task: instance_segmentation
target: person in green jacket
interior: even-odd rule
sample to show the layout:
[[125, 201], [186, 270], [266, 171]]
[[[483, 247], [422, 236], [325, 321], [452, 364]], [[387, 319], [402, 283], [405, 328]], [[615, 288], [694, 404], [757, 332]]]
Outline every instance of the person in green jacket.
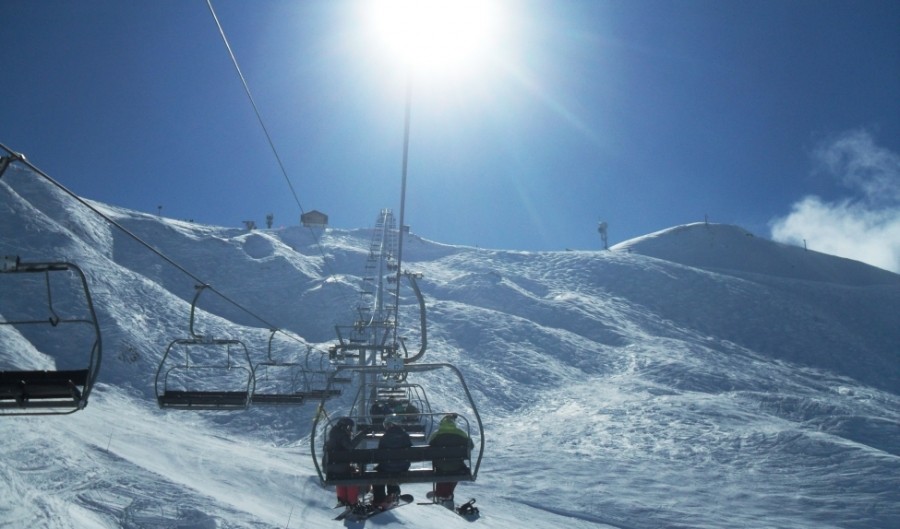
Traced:
[[[442, 418], [437, 429], [431, 436], [429, 440], [429, 446], [442, 447], [468, 446], [469, 450], [474, 449], [474, 444], [465, 431], [459, 428], [456, 423], [457, 414], [449, 414]], [[463, 473], [469, 470], [463, 459], [433, 460], [433, 469], [437, 475], [444, 474], [450, 475]], [[429, 493], [429, 497], [435, 497], [440, 501], [452, 500], [454, 491], [457, 484], [456, 481], [436, 482], [434, 493]]]

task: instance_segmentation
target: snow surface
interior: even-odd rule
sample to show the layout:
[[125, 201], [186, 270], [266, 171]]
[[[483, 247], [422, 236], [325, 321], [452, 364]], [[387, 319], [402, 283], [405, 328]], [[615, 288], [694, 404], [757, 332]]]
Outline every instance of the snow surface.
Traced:
[[[477, 482], [460, 484], [457, 499], [477, 498], [482, 517], [471, 523], [441, 507], [410, 505], [360, 524], [333, 521], [334, 492], [320, 487], [310, 455], [309, 438], [314, 405], [229, 412], [190, 412], [157, 409], [153, 381], [167, 344], [188, 334], [188, 317], [195, 281], [36, 175], [15, 164], [0, 178], [0, 252], [32, 261], [70, 260], [86, 271], [103, 333], [104, 357], [98, 385], [87, 408], [70, 416], [1, 418], [0, 528], [311, 528], [335, 526], [533, 528], [900, 528], [900, 276], [864, 264], [759, 239], [734, 226], [697, 224], [676, 227], [623, 243], [606, 252], [513, 252], [444, 245], [411, 235], [404, 243], [405, 268], [425, 275], [419, 282], [428, 303], [429, 362], [451, 362], [463, 371], [485, 424], [486, 455]], [[334, 325], [351, 323], [372, 232], [329, 230], [317, 236], [302, 227], [247, 231], [191, 224], [92, 202], [94, 206], [253, 314], [204, 293], [197, 322], [206, 334], [245, 339], [255, 363], [265, 358], [269, 331], [256, 315], [323, 352], [334, 340]], [[53, 353], [5, 326], [0, 327], [0, 370], [73, 362], [59, 346]], [[461, 402], [459, 388], [444, 378], [423, 376], [430, 402], [450, 409]], [[415, 299], [405, 292], [401, 318], [416, 343]], [[30, 300], [4, 290], [0, 316]], [[283, 338], [277, 354], [306, 354], [303, 345]], [[423, 500], [428, 485], [405, 485], [403, 490]]]

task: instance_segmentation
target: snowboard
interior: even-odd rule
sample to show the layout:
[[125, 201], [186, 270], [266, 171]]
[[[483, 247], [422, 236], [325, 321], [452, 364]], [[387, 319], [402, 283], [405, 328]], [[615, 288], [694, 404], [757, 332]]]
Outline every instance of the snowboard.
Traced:
[[410, 504], [414, 501], [414, 497], [409, 494], [401, 494], [397, 502], [383, 509], [370, 505], [365, 505], [349, 508], [333, 519], [340, 520], [347, 519], [357, 521], [364, 520], [385, 512]]
[[461, 516], [472, 519], [479, 516], [479, 509], [473, 505], [477, 501], [473, 498], [467, 502], [455, 508], [455, 512]]
[[429, 502], [419, 503], [419, 505], [441, 505], [450, 510], [463, 517], [471, 520], [477, 518], [480, 514], [478, 508], [474, 506], [476, 500], [473, 498], [466, 502], [458, 506], [455, 505], [452, 499], [442, 499], [434, 497], [433, 492], [429, 492], [426, 496], [432, 500]]

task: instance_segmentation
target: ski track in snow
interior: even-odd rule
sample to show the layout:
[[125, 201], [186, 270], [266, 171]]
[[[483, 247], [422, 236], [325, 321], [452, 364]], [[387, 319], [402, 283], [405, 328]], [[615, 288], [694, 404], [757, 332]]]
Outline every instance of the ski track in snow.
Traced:
[[[737, 227], [698, 224], [678, 227], [619, 245], [609, 252], [510, 252], [441, 245], [411, 235], [405, 245], [407, 268], [425, 274], [419, 282], [429, 306], [428, 361], [453, 363], [463, 371], [485, 423], [486, 453], [477, 482], [459, 484], [457, 501], [477, 497], [481, 516], [472, 523], [445, 509], [414, 505], [345, 527], [620, 528], [900, 528], [900, 327], [900, 276], [857, 263], [753, 238]], [[307, 437], [316, 405], [235, 412], [182, 412], [156, 408], [153, 376], [171, 340], [186, 337], [194, 282], [34, 176], [12, 166], [0, 181], [2, 253], [32, 260], [70, 259], [87, 271], [103, 333], [105, 355], [98, 386], [87, 409], [70, 416], [0, 418], [4, 442], [0, 471], [0, 528], [335, 528], [334, 492], [318, 486]], [[302, 338], [304, 344], [279, 339], [276, 354], [290, 359], [308, 343], [323, 350], [334, 341], [333, 324], [350, 322], [372, 231], [329, 230], [321, 236], [322, 249], [304, 228], [247, 231], [186, 223], [92, 203], [229, 296]], [[254, 363], [266, 358], [267, 328], [215, 296], [203, 294], [195, 322], [205, 335], [245, 339]], [[78, 345], [0, 325], [0, 367], [46, 365]], [[450, 410], [464, 401], [451, 381], [426, 372], [419, 378], [432, 402]], [[3, 318], [28, 303], [1, 284]], [[412, 294], [404, 292], [400, 320], [412, 324], [418, 314]], [[406, 485], [403, 489], [423, 501], [428, 485]], [[403, 331], [410, 344], [418, 340], [417, 328]]]

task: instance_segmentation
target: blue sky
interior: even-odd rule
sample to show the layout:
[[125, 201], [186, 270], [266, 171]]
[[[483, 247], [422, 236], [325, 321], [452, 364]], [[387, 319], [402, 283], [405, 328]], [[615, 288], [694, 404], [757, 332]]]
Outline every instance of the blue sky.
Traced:
[[[469, 70], [443, 75], [414, 73], [406, 219], [413, 232], [440, 242], [519, 250], [599, 249], [598, 220], [608, 222], [610, 244], [679, 224], [704, 220], [739, 225], [759, 235], [787, 241], [861, 260], [880, 253], [878, 266], [900, 270], [900, 3], [894, 1], [497, 1], [492, 42], [473, 59]], [[399, 208], [406, 70], [373, 33], [364, 2], [214, 0], [213, 4], [300, 202], [295, 201], [243, 89], [205, 1], [161, 0], [152, 2], [6, 0], [0, 4], [0, 49], [4, 49], [0, 142], [27, 155], [30, 161], [83, 197], [181, 219], [230, 226], [274, 214], [276, 226], [297, 224], [301, 208], [326, 212], [333, 227], [370, 227], [381, 207]]]

